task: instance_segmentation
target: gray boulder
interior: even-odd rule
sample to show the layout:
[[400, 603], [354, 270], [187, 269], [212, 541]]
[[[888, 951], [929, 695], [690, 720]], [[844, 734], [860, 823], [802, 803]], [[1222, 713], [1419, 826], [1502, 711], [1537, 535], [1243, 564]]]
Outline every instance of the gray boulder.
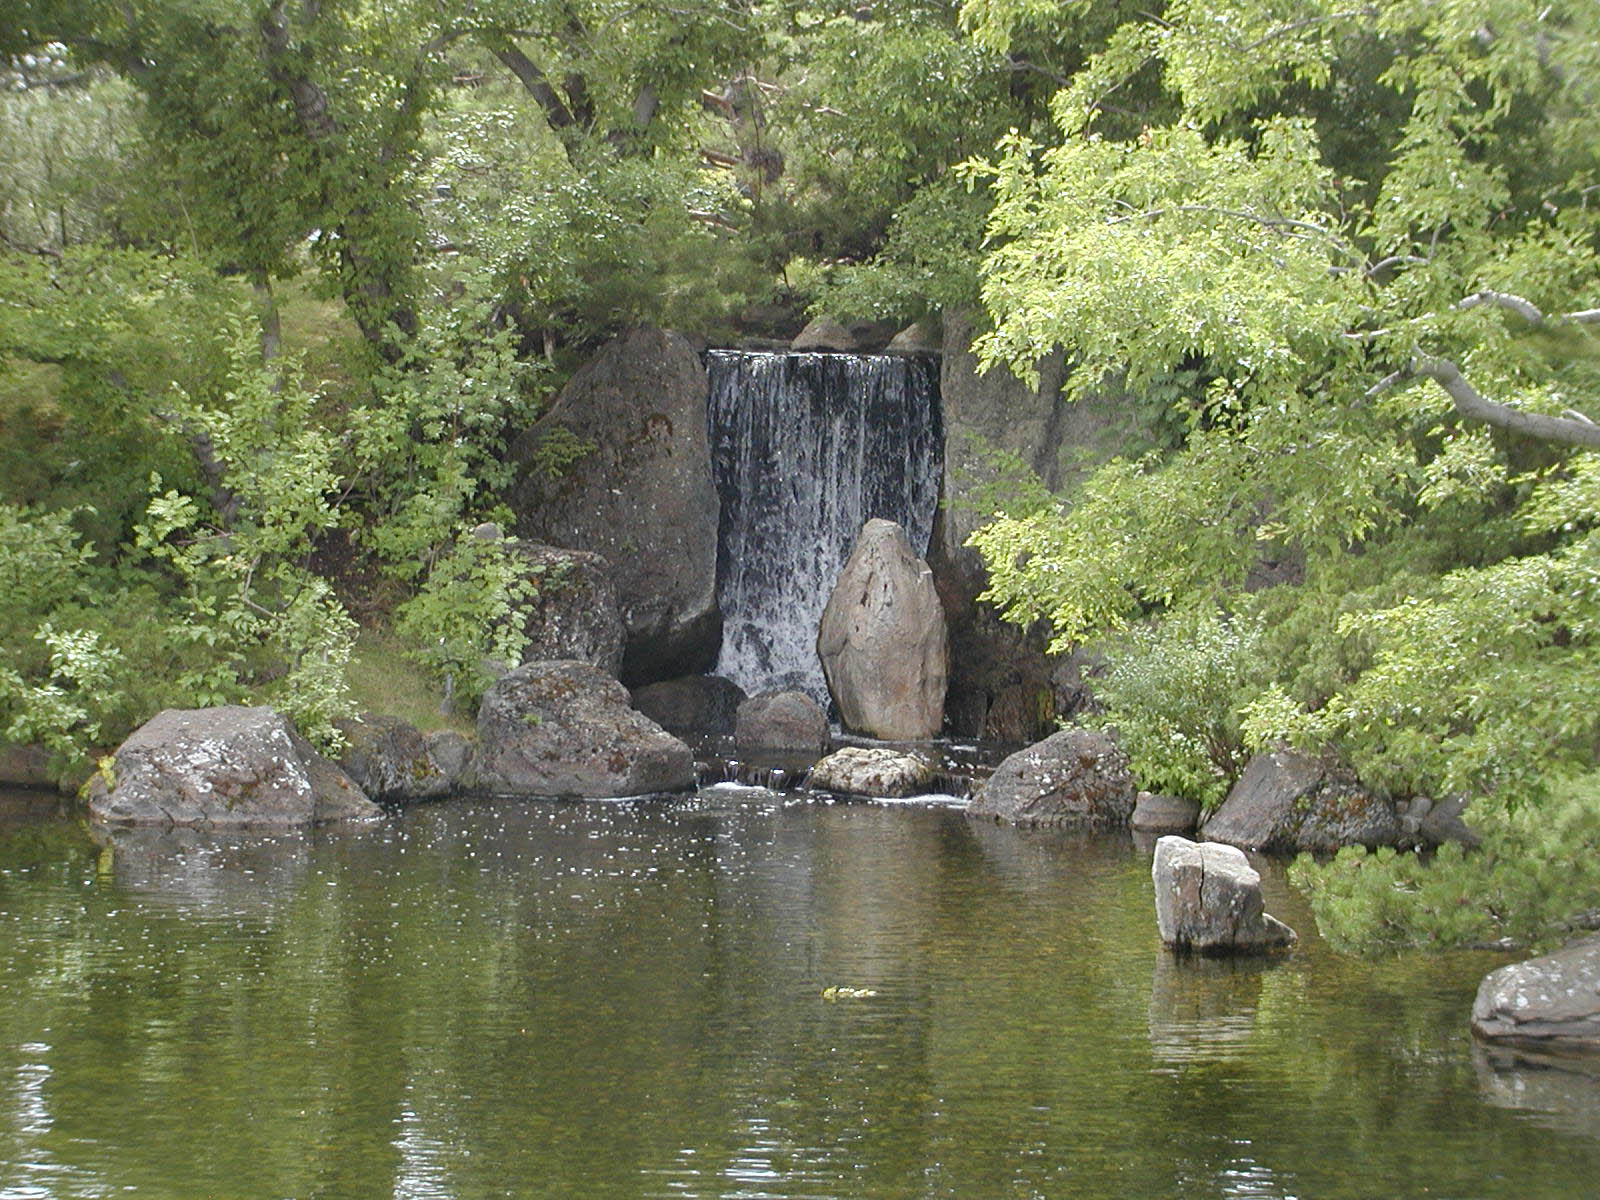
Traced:
[[935, 321], [925, 320], [916, 322], [898, 331], [887, 345], [886, 352], [892, 354], [936, 354], [941, 352], [941, 337]]
[[737, 707], [735, 741], [740, 751], [792, 751], [820, 755], [826, 751], [831, 739], [826, 715], [814, 700], [802, 693], [787, 691], [760, 694], [746, 700]]
[[1364, 788], [1348, 771], [1289, 750], [1253, 757], [1225, 800], [1201, 826], [1201, 835], [1207, 840], [1271, 854], [1295, 854], [1303, 851], [1330, 852], [1348, 845], [1395, 846], [1404, 836], [1393, 802]]
[[844, 747], [818, 761], [811, 769], [809, 784], [814, 789], [844, 794], [880, 798], [896, 798], [925, 793], [936, 778], [935, 766], [921, 755], [879, 747]]
[[614, 798], [684, 790], [694, 786], [694, 766], [689, 748], [630, 706], [626, 688], [588, 663], [572, 660], [528, 663], [504, 675], [485, 694], [478, 713], [478, 749], [466, 775], [472, 790], [501, 795], [590, 798]]
[[1502, 967], [1488, 974], [1480, 984], [1472, 1010], [1472, 1029], [1477, 1036], [1491, 1042], [1544, 1050], [1600, 1050], [1600, 938], [1590, 937], [1551, 954]]
[[129, 736], [115, 753], [110, 781], [98, 776], [91, 787], [90, 812], [94, 820], [113, 825], [162, 825], [210, 828], [287, 828], [337, 820], [379, 816], [380, 810], [342, 769], [313, 750], [283, 715], [268, 707], [225, 706], [205, 709], [163, 711]]
[[458, 787], [471, 757], [473, 746], [469, 739], [456, 730], [435, 730], [424, 737], [429, 757], [435, 766], [444, 776], [448, 782], [448, 790], [453, 791]]
[[1126, 825], [1134, 808], [1136, 791], [1126, 756], [1108, 733], [1078, 728], [1064, 730], [1007, 757], [979, 789], [967, 813], [1025, 825], [1079, 824], [1105, 826]]
[[632, 705], [668, 731], [725, 735], [734, 733], [738, 707], [747, 697], [743, 689], [726, 678], [710, 675], [695, 675], [646, 685], [632, 691]]
[[1157, 840], [1152, 869], [1158, 927], [1163, 943], [1173, 949], [1208, 954], [1238, 954], [1266, 952], [1293, 944], [1297, 935], [1286, 925], [1264, 912], [1259, 876], [1239, 848], [1213, 843], [1199, 844], [1171, 834]]
[[602, 555], [522, 541], [516, 544], [515, 553], [527, 566], [527, 575], [536, 586], [536, 595], [522, 606], [523, 629], [529, 640], [522, 654], [522, 662], [576, 659], [592, 663], [605, 673], [616, 677], [622, 666], [626, 632], [609, 564]]
[[837, 352], [854, 353], [860, 349], [858, 341], [850, 331], [834, 318], [821, 315], [809, 322], [791, 342], [790, 349], [796, 352]]
[[1201, 805], [1192, 799], [1162, 795], [1142, 791], [1137, 794], [1135, 806], [1130, 822], [1131, 828], [1138, 832], [1168, 834], [1191, 834], [1198, 825]]
[[[519, 471], [510, 496], [520, 535], [539, 542], [602, 554], [610, 564], [627, 635], [620, 678], [640, 683], [706, 670], [714, 663], [722, 625], [714, 596], [719, 505], [712, 478], [706, 416], [708, 380], [695, 350], [681, 336], [645, 327], [614, 340], [573, 376], [548, 413], [513, 443], [511, 455]], [[554, 472], [551, 463], [575, 451], [580, 457]]]
[[887, 740], [917, 740], [935, 737], [941, 730], [948, 670], [948, 655], [944, 615], [930, 569], [914, 552], [902, 526], [876, 517], [865, 524], [830, 596], [821, 619], [817, 647], [828, 684], [846, 728]]
[[427, 741], [415, 727], [397, 717], [368, 713], [358, 718], [335, 722], [346, 739], [338, 764], [370, 798], [392, 803], [400, 803], [442, 797], [452, 790], [454, 779], [433, 758]]

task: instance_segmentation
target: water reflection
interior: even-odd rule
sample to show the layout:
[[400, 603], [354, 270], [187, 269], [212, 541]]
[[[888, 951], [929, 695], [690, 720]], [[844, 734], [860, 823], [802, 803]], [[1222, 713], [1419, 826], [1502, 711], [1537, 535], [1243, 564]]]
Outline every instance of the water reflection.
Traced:
[[1481, 1096], [1488, 1103], [1520, 1113], [1548, 1128], [1600, 1140], [1600, 1057], [1556, 1056], [1478, 1045], [1474, 1047], [1474, 1062]]
[[99, 865], [102, 874], [108, 869], [118, 887], [151, 905], [218, 915], [263, 914], [288, 901], [301, 888], [309, 865], [313, 833], [265, 833], [245, 831], [221, 837], [213, 832], [187, 828], [106, 827], [95, 825], [88, 832], [102, 852]]
[[[1288, 890], [1270, 902], [1304, 934], [1294, 954], [1270, 964], [1172, 960], [1157, 944], [1147, 860], [1128, 839], [1009, 829], [946, 811], [799, 802], [715, 791], [674, 803], [587, 805], [497, 803], [430, 805], [362, 830], [248, 838], [121, 831], [96, 847], [73, 822], [34, 822], [61, 835], [46, 855], [0, 842], [0, 1195], [431, 1197], [1021, 1197], [1400, 1196], [1547, 1197], [1579, 1195], [1600, 1172], [1592, 1093], [1475, 1060], [1464, 1020], [1477, 979], [1498, 960], [1480, 955], [1361, 963], [1327, 954]], [[857, 998], [823, 998], [829, 986], [859, 989]]]
[[1221, 1061], [1247, 1053], [1255, 1028], [1256, 1009], [1261, 995], [1263, 973], [1274, 966], [1257, 959], [1221, 959], [1163, 953], [1156, 956], [1149, 999], [1149, 1034], [1152, 1051], [1159, 1062], [1175, 1065], [1201, 1061]]

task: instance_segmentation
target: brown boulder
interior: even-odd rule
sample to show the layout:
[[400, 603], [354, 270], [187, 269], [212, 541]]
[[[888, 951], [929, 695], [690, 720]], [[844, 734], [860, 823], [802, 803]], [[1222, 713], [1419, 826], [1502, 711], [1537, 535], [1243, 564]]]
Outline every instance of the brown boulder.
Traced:
[[904, 530], [894, 522], [874, 518], [866, 523], [824, 609], [816, 645], [828, 684], [846, 728], [887, 740], [916, 740], [936, 737], [942, 727], [948, 663], [944, 616], [930, 569], [913, 551]]

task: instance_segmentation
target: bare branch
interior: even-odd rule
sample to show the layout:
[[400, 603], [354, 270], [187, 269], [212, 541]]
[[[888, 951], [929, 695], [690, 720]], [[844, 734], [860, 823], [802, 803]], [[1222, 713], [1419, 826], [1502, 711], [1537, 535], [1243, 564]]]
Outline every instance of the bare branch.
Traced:
[[576, 124], [576, 118], [551, 84], [543, 71], [505, 36], [496, 34], [485, 34], [484, 45], [513, 73], [544, 111], [546, 118], [552, 129], [558, 132], [568, 129]]
[[1593, 449], [1600, 449], [1600, 425], [1586, 419], [1577, 419], [1525, 412], [1487, 399], [1470, 384], [1453, 362], [1440, 358], [1419, 357], [1412, 362], [1409, 373], [1433, 378], [1449, 395], [1457, 412], [1464, 417], [1510, 432], [1537, 439]]
[[1533, 326], [1554, 323], [1600, 324], [1600, 308], [1577, 310], [1548, 317], [1536, 305], [1522, 297], [1513, 294], [1485, 289], [1468, 296], [1454, 306], [1459, 310], [1467, 310], [1486, 305], [1504, 308], [1516, 313]]
[[13, 251], [61, 260], [63, 256], [61, 250], [45, 244], [34, 245], [19, 243], [0, 231], [0, 242]]
[[1485, 305], [1490, 305], [1511, 310], [1521, 316], [1531, 324], [1541, 324], [1545, 318], [1543, 312], [1535, 305], [1523, 298], [1513, 294], [1485, 289], [1469, 295], [1455, 305], [1458, 310], [1468, 310]]
[[1397, 255], [1389, 256], [1367, 267], [1363, 273], [1365, 277], [1370, 278], [1388, 269], [1403, 265], [1423, 265], [1429, 262], [1429, 258], [1413, 255]]

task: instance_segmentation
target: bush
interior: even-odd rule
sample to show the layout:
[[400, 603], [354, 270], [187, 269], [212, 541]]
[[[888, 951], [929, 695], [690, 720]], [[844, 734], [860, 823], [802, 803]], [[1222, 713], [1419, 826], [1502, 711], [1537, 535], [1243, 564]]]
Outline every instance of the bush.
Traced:
[[1558, 785], [1547, 802], [1507, 811], [1503, 806], [1481, 802], [1469, 809], [1468, 818], [1484, 840], [1481, 850], [1471, 852], [1449, 843], [1430, 859], [1385, 848], [1374, 852], [1348, 847], [1327, 863], [1303, 856], [1291, 869], [1291, 880], [1309, 893], [1319, 929], [1338, 950], [1367, 952], [1425, 946], [1438, 948], [1502, 942], [1540, 949], [1560, 943], [1577, 927], [1591, 927], [1600, 898], [1600, 771]]
[[1133, 630], [1105, 647], [1111, 666], [1095, 688], [1106, 709], [1095, 722], [1115, 727], [1139, 783], [1150, 790], [1192, 798], [1209, 807], [1219, 803], [1248, 760], [1239, 712], [1269, 677], [1260, 657], [1261, 627], [1251, 621], [1214, 610], [1176, 614]]

